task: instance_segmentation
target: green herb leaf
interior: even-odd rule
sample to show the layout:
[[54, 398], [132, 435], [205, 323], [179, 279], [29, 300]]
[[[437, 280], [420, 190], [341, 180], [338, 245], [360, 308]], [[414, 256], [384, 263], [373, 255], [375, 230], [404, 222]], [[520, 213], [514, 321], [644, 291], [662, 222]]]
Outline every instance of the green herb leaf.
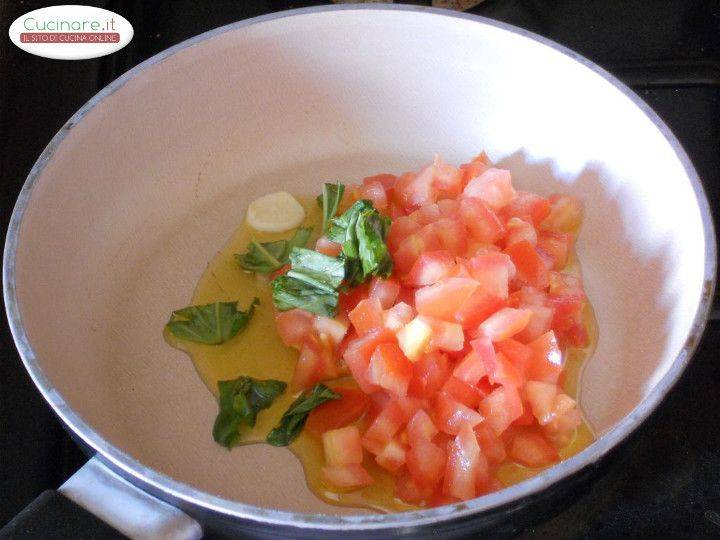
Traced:
[[345, 186], [338, 181], [336, 184], [324, 183], [322, 193], [317, 200], [319, 205], [322, 209], [323, 217], [322, 231], [325, 233], [331, 220], [335, 215], [344, 193]]
[[243, 312], [237, 309], [237, 302], [216, 302], [204, 305], [187, 307], [173, 312], [169, 321], [166, 326], [171, 333], [181, 339], [205, 344], [216, 345], [223, 343], [233, 337], [247, 325], [253, 314], [255, 306], [259, 304], [259, 299], [255, 298], [251, 303], [247, 311]]
[[356, 234], [358, 241], [358, 252], [364, 277], [372, 275], [386, 277], [390, 275], [392, 268], [392, 260], [385, 241], [390, 224], [390, 219], [373, 209], [362, 212], [358, 217], [356, 228]]
[[266, 274], [270, 273], [280, 268], [288, 262], [289, 255], [294, 247], [301, 247], [305, 246], [310, 236], [312, 228], [300, 228], [297, 229], [293, 236], [290, 240], [280, 240], [271, 242], [259, 243], [253, 240], [248, 244], [246, 253], [240, 254], [235, 254], [235, 259], [242, 268], [248, 271]]
[[280, 275], [272, 281], [273, 304], [280, 311], [285, 311], [297, 308], [328, 317], [334, 317], [337, 310], [339, 296], [337, 291], [330, 291], [312, 286], [306, 282], [286, 275]]
[[304, 426], [310, 411], [321, 404], [329, 400], [335, 399], [339, 399], [341, 396], [319, 382], [310, 392], [306, 392], [300, 395], [290, 406], [281, 419], [280, 424], [269, 433], [266, 439], [269, 444], [276, 446], [286, 446], [296, 438]]
[[357, 237], [356, 227], [359, 216], [366, 210], [374, 210], [372, 203], [366, 200], [358, 200], [347, 211], [340, 216], [331, 220], [330, 226], [327, 235], [329, 240], [336, 242], [341, 244], [343, 253], [347, 258], [358, 258]]
[[225, 447], [230, 448], [238, 443], [240, 439], [239, 428], [243, 425], [253, 427], [256, 422], [257, 414], [271, 405], [275, 398], [282, 394], [287, 387], [286, 383], [275, 380], [259, 380], [249, 377], [241, 376], [234, 380], [218, 381], [219, 395], [219, 411], [213, 427], [213, 436], [214, 440]]
[[344, 262], [336, 257], [332, 257], [315, 251], [303, 248], [294, 248], [290, 255], [291, 270], [287, 273], [288, 277], [294, 278], [309, 285], [329, 292], [333, 292], [339, 287], [343, 280], [345, 273]]

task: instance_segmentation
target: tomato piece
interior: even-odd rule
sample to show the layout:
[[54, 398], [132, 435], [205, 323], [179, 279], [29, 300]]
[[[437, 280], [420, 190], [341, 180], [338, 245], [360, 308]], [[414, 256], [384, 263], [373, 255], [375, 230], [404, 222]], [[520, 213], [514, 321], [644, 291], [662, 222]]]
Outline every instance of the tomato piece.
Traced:
[[315, 246], [315, 250], [319, 252], [329, 256], [334, 257], [338, 256], [342, 250], [342, 245], [338, 243], [330, 241], [325, 236], [321, 236], [316, 242]]
[[517, 278], [523, 282], [534, 286], [543, 289], [548, 286], [549, 276], [548, 269], [535, 248], [529, 241], [523, 240], [508, 246], [504, 251], [509, 255], [517, 270]]
[[433, 486], [425, 486], [419, 485], [407, 471], [403, 470], [396, 477], [395, 494], [402, 500], [410, 504], [421, 504], [428, 501], [433, 495]]
[[371, 282], [369, 292], [369, 299], [377, 299], [383, 309], [387, 309], [394, 305], [400, 292], [400, 284], [395, 279], [391, 278], [383, 279], [376, 276]]
[[528, 346], [513, 339], [509, 338], [495, 344], [495, 347], [498, 352], [503, 354], [510, 362], [522, 377], [526, 377], [529, 363], [532, 355], [532, 351]]
[[483, 335], [488, 337], [494, 342], [505, 340], [513, 336], [524, 329], [529, 321], [532, 314], [530, 310], [524, 309], [506, 308], [502, 308], [479, 325], [479, 332]]
[[364, 447], [374, 454], [380, 453], [406, 422], [407, 419], [405, 413], [396, 400], [391, 400], [382, 410], [369, 426], [362, 439], [362, 443]]
[[473, 197], [481, 199], [488, 204], [491, 208], [498, 209], [508, 205], [518, 195], [512, 185], [510, 171], [503, 169], [489, 168], [479, 176], [471, 180], [465, 187], [462, 193], [463, 197]]
[[542, 429], [546, 436], [556, 447], [561, 448], [565, 446], [571, 442], [577, 428], [581, 424], [582, 420], [580, 412], [576, 407], [557, 417]]
[[368, 297], [369, 291], [369, 284], [362, 284], [355, 287], [346, 292], [339, 293], [338, 310], [338, 314], [341, 316], [346, 315], [355, 308], [360, 301]]
[[377, 298], [368, 298], [360, 301], [348, 315], [350, 321], [360, 336], [383, 329], [383, 311], [381, 303]]
[[483, 159], [476, 158], [472, 162], [461, 165], [459, 169], [462, 174], [462, 183], [464, 187], [472, 180], [478, 177], [489, 168], [489, 161], [486, 156], [482, 154]]
[[562, 270], [567, 264], [569, 254], [573, 244], [573, 235], [570, 233], [565, 233], [553, 231], [540, 231], [537, 241], [537, 249], [548, 256], [552, 262], [551, 268], [554, 270]]
[[478, 387], [471, 385], [464, 381], [453, 376], [451, 376], [443, 386], [442, 391], [446, 393], [460, 403], [472, 409], [477, 409], [479, 404], [486, 394], [480, 391]]
[[450, 375], [450, 369], [447, 356], [439, 352], [435, 352], [424, 355], [413, 364], [413, 376], [410, 382], [408, 390], [409, 395], [429, 399], [434, 397], [436, 393], [440, 390], [447, 379]]
[[508, 386], [518, 388], [523, 384], [523, 377], [521, 372], [507, 359], [503, 353], [497, 352], [493, 359], [486, 361], [485, 365], [487, 372], [490, 384], [500, 384], [504, 386]]
[[538, 238], [537, 233], [533, 225], [516, 217], [512, 217], [506, 224], [505, 246], [507, 247], [522, 241], [526, 241], [534, 246], [537, 244]]
[[340, 465], [361, 464], [363, 460], [363, 450], [359, 431], [356, 426], [347, 426], [342, 428], [326, 431], [322, 436], [322, 440], [326, 465]]
[[281, 339], [285, 345], [300, 348], [309, 334], [313, 333], [313, 314], [307, 311], [299, 309], [293, 309], [288, 311], [276, 312], [274, 317], [277, 331]]
[[569, 296], [576, 297], [580, 299], [584, 299], [585, 295], [582, 284], [581, 279], [577, 276], [570, 274], [553, 271], [549, 273], [548, 280], [548, 294], [551, 296]]
[[520, 396], [516, 388], [512, 386], [502, 386], [492, 391], [488, 396], [484, 398], [479, 407], [480, 412], [485, 416], [485, 421], [488, 425], [498, 436], [504, 432], [513, 422], [523, 414], [523, 408]]
[[549, 229], [561, 232], [575, 232], [581, 224], [583, 212], [583, 206], [580, 200], [575, 197], [567, 195], [554, 195], [550, 197], [551, 209], [549, 215], [544, 219], [540, 225], [544, 229]]
[[382, 388], [399, 397], [406, 396], [413, 370], [411, 362], [407, 359], [396, 343], [380, 343], [376, 348], [371, 357], [366, 377], [369, 382]]
[[418, 485], [423, 486], [434, 486], [438, 484], [442, 478], [446, 460], [445, 452], [435, 444], [429, 441], [422, 440], [418, 440], [416, 444], [410, 448], [406, 454], [406, 465], [410, 474]]
[[495, 357], [495, 352], [492, 344], [489, 338], [483, 336], [470, 342], [472, 351], [457, 364], [453, 372], [453, 376], [471, 385], [476, 385], [487, 373], [487, 365], [494, 365]]
[[553, 331], [549, 331], [531, 342], [527, 345], [532, 350], [532, 355], [528, 365], [527, 374], [529, 380], [545, 382], [556, 384], [562, 371], [562, 355], [555, 335]]
[[417, 316], [400, 329], [396, 334], [397, 340], [401, 350], [408, 359], [415, 362], [422, 354], [426, 352], [432, 336], [432, 329], [426, 320], [422, 316]]
[[461, 324], [464, 329], [475, 328], [491, 315], [506, 305], [506, 300], [500, 297], [491, 294], [479, 287], [459, 308], [454, 315], [456, 321]]
[[478, 282], [472, 279], [451, 277], [444, 279], [433, 285], [418, 289], [415, 294], [415, 302], [418, 313], [428, 316], [453, 321], [455, 314], [478, 287]]
[[413, 219], [408, 216], [402, 216], [392, 220], [389, 230], [386, 241], [388, 247], [391, 252], [396, 251], [404, 239], [420, 230], [421, 226]]
[[409, 218], [413, 220], [420, 225], [423, 226], [433, 223], [438, 220], [441, 216], [438, 204], [430, 203], [419, 208], [410, 214]]
[[454, 399], [444, 392], [440, 392], [436, 399], [436, 417], [438, 428], [442, 431], [450, 435], [456, 435], [465, 421], [474, 427], [483, 421], [483, 416], [476, 411], [466, 406]]
[[310, 388], [316, 383], [323, 379], [324, 369], [323, 362], [318, 353], [318, 348], [312, 343], [306, 341], [302, 347], [293, 373], [293, 377], [291, 381], [291, 387], [297, 390]]
[[375, 175], [364, 178], [362, 183], [365, 185], [375, 182], [377, 182], [381, 184], [385, 190], [389, 190], [393, 188], [395, 183], [397, 180], [397, 176], [387, 173], [381, 173], [376, 175]]
[[503, 299], [508, 298], [508, 282], [511, 274], [511, 269], [514, 266], [508, 255], [497, 252], [490, 252], [477, 255], [468, 260], [467, 265], [468, 270], [471, 276], [480, 283], [480, 288], [493, 296]]
[[427, 413], [421, 409], [416, 412], [411, 418], [407, 425], [406, 431], [409, 443], [412, 446], [416, 446], [420, 440], [431, 441], [439, 431]]
[[558, 388], [556, 384], [552, 383], [531, 380], [526, 383], [524, 389], [527, 400], [534, 416], [540, 425], [547, 425], [554, 419], [555, 413], [554, 408], [555, 398], [558, 393]]
[[510, 457], [515, 461], [523, 465], [534, 468], [546, 466], [559, 461], [560, 458], [556, 449], [545, 440], [540, 434], [527, 431], [523, 431], [516, 434], [512, 439], [509, 451]]
[[365, 178], [363, 184], [359, 189], [357, 198], [371, 201], [377, 210], [381, 212], [386, 212], [388, 205], [388, 199], [386, 189], [381, 182], [373, 179]]
[[505, 229], [503, 224], [493, 210], [481, 200], [473, 197], [460, 199], [460, 217], [465, 226], [475, 240], [483, 243], [492, 244], [500, 239], [504, 235]]
[[519, 341], [528, 342], [534, 340], [551, 329], [554, 313], [554, 308], [543, 305], [531, 305], [523, 304], [522, 307], [531, 311], [532, 314], [525, 328], [515, 336]]
[[378, 465], [391, 472], [394, 472], [404, 465], [406, 461], [406, 449], [396, 440], [394, 439], [387, 443], [387, 444], [380, 453], [378, 453], [375, 459]]
[[542, 222], [550, 213], [551, 209], [550, 201], [542, 196], [529, 192], [518, 190], [517, 197], [500, 211], [501, 217], [506, 221], [514, 217], [519, 218], [536, 226]]
[[322, 467], [320, 471], [321, 479], [327, 484], [336, 488], [344, 489], [357, 488], [373, 484], [374, 480], [362, 466], [357, 463], [352, 465], [338, 465]]
[[362, 417], [368, 410], [370, 403], [369, 397], [362, 391], [354, 388], [334, 387], [333, 391], [340, 394], [341, 398], [327, 401], [313, 409], [309, 415], [304, 428], [310, 433], [320, 435], [327, 431], [343, 427]]
[[413, 319], [415, 315], [414, 309], [408, 304], [404, 302], [399, 302], [384, 312], [383, 319], [384, 327], [388, 330], [395, 332], [399, 331], [399, 330]]
[[440, 195], [448, 197], [455, 197], [460, 194], [463, 188], [462, 178], [463, 174], [460, 170], [447, 163], [437, 154], [433, 163], [434, 169], [433, 185], [438, 191]]
[[453, 219], [458, 218], [459, 214], [460, 202], [456, 199], [442, 199], [436, 203], [440, 212], [441, 217], [445, 218], [449, 218]]
[[410, 396], [406, 396], [397, 400], [399, 406], [403, 412], [406, 421], [410, 420], [418, 410], [422, 410], [426, 409], [430, 406], [430, 402], [427, 399]]
[[503, 463], [507, 457], [504, 443], [491, 426], [486, 421], [476, 426], [474, 430], [483, 455], [487, 457], [488, 462], [495, 465]]
[[333, 319], [319, 315], [315, 315], [313, 322], [313, 326], [315, 330], [320, 337], [324, 335], [328, 337], [333, 345], [336, 346], [342, 342], [350, 326], [344, 321], [337, 318]]
[[371, 383], [367, 378], [367, 373], [370, 362], [370, 358], [378, 344], [388, 342], [394, 341], [395, 337], [392, 333], [384, 330], [369, 333], [348, 342], [343, 357], [353, 377], [363, 392], [369, 394], [379, 390], [379, 387]]
[[442, 218], [433, 224], [433, 229], [443, 248], [456, 256], [462, 255], [467, 251], [468, 243], [467, 230], [463, 222], [458, 219]]
[[448, 455], [444, 478], [443, 494], [463, 500], [468, 500], [476, 497], [476, 486], [480, 463], [480, 448], [471, 426], [467, 423], [463, 423], [456, 437], [448, 444]]
[[450, 275], [455, 266], [455, 259], [449, 251], [443, 250], [421, 253], [404, 279], [405, 284], [414, 287], [418, 287], [430, 285]]
[[423, 316], [419, 316], [431, 329], [431, 336], [428, 346], [428, 350], [459, 351], [463, 349], [465, 342], [463, 330], [461, 325], [456, 323], [446, 321], [432, 317]]
[[407, 212], [429, 203], [435, 202], [438, 194], [437, 189], [433, 186], [434, 170], [434, 165], [429, 165], [416, 174], [410, 173], [406, 173], [399, 177], [394, 186], [394, 195], [397, 201]]
[[441, 249], [441, 244], [431, 225], [427, 225], [418, 231], [407, 237], [401, 242], [397, 250], [392, 253], [393, 260], [397, 270], [401, 274], [408, 273], [421, 253]]

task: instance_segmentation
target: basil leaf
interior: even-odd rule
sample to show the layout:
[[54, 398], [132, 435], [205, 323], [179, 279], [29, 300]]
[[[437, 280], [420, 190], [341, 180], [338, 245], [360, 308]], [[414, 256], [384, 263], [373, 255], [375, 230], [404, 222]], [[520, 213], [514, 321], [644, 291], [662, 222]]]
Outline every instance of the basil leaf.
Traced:
[[214, 440], [225, 447], [230, 448], [238, 443], [240, 439], [239, 428], [243, 425], [253, 427], [256, 422], [257, 414], [271, 405], [275, 398], [283, 393], [287, 387], [286, 383], [275, 380], [259, 380], [245, 376], [241, 376], [234, 380], [218, 381], [219, 395], [219, 411], [213, 427], [213, 436]]
[[236, 260], [241, 267], [245, 270], [258, 273], [268, 274], [280, 268], [288, 262], [289, 255], [293, 248], [305, 246], [310, 236], [312, 228], [300, 228], [297, 229], [293, 236], [290, 240], [280, 240], [271, 242], [259, 243], [253, 240], [248, 244], [246, 253], [234, 255]]
[[247, 311], [243, 312], [237, 309], [237, 302], [216, 302], [204, 305], [190, 306], [173, 312], [169, 321], [166, 326], [171, 333], [177, 337], [184, 340], [213, 345], [221, 344], [234, 336], [246, 326], [252, 317], [255, 306], [259, 304], [259, 299], [255, 298], [251, 303]]
[[374, 210], [372, 203], [366, 200], [358, 200], [347, 211], [340, 216], [331, 220], [330, 227], [327, 234], [329, 240], [336, 242], [341, 244], [343, 253], [348, 258], [358, 258], [357, 243], [357, 222], [360, 214], [367, 210]]
[[362, 267], [364, 277], [371, 275], [386, 277], [390, 275], [392, 268], [392, 260], [385, 241], [390, 223], [390, 219], [373, 209], [372, 211], [364, 211], [358, 218], [356, 226], [356, 234], [358, 241], [358, 254]]
[[305, 392], [298, 397], [290, 406], [280, 420], [280, 424], [269, 433], [266, 439], [269, 444], [276, 446], [286, 446], [296, 438], [304, 426], [310, 411], [319, 405], [329, 400], [335, 399], [339, 399], [341, 396], [319, 382], [310, 392]]
[[305, 282], [287, 275], [280, 275], [272, 283], [273, 302], [278, 311], [285, 311], [297, 308], [328, 317], [334, 317], [336, 313], [338, 304], [338, 292], [314, 287]]
[[323, 217], [322, 231], [326, 233], [330, 221], [335, 215], [344, 193], [345, 186], [338, 181], [336, 184], [324, 183], [322, 194], [317, 198], [318, 203], [322, 209]]
[[294, 278], [316, 288], [328, 291], [333, 292], [339, 287], [343, 280], [345, 273], [344, 262], [336, 257], [332, 257], [315, 251], [303, 248], [294, 248], [291, 253], [289, 258], [291, 265], [291, 270], [287, 273], [288, 277]]

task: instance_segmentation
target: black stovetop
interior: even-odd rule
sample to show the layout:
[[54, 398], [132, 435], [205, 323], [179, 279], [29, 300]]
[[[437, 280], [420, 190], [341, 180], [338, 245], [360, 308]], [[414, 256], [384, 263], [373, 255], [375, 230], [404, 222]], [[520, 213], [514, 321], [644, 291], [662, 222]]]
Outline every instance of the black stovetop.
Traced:
[[[716, 0], [488, 0], [470, 11], [524, 27], [574, 49], [619, 76], [642, 96], [671, 127], [690, 155], [702, 179], [717, 222], [720, 215], [720, 1]], [[720, 409], [717, 398], [720, 393], [720, 321], [711, 321], [690, 368], [669, 397], [594, 482], [581, 488], [563, 508], [548, 508], [533, 518], [537, 526], [517, 533], [522, 537], [596, 538], [619, 537], [720, 537]], [[106, 58], [72, 62], [36, 58], [14, 47], [6, 36], [9, 24], [19, 15], [46, 5], [68, 3], [7, 0], [0, 5], [0, 129], [1, 222], [6, 229], [13, 203], [32, 164], [56, 131], [91, 96], [118, 75], [148, 57], [188, 37], [237, 20], [279, 10], [326, 2], [286, 2], [279, 0], [170, 1], [110, 0], [86, 3], [116, 11], [132, 22], [136, 34], [128, 47]], [[34, 388], [19, 359], [5, 323], [0, 337], [0, 527], [44, 489], [57, 487], [85, 460]]]

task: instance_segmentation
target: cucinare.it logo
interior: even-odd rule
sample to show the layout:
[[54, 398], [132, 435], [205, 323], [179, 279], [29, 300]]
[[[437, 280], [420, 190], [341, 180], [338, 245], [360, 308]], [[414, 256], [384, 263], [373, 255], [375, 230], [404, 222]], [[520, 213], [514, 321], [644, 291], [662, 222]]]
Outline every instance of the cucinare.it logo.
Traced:
[[29, 53], [50, 59], [79, 60], [100, 57], [117, 51], [129, 43], [133, 36], [133, 26], [123, 17], [111, 11], [94, 7], [78, 5], [60, 5], [34, 10], [16, 19], [9, 28], [9, 37], [14, 44]]

